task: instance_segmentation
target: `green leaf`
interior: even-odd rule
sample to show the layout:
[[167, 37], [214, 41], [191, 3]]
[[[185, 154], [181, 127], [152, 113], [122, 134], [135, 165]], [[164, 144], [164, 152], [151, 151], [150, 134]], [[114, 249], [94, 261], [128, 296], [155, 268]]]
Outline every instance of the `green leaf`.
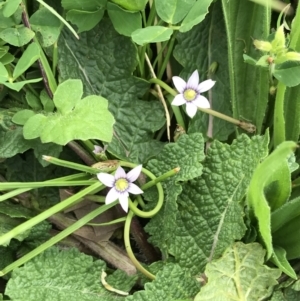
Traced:
[[199, 294], [195, 297], [194, 301], [207, 301], [212, 300], [225, 301], [242, 300], [253, 301], [262, 300], [265, 298], [270, 296], [274, 287], [277, 283], [276, 279], [280, 276], [281, 272], [276, 269], [272, 269], [263, 264], [265, 252], [259, 244], [255, 243], [245, 245], [245, 244], [238, 242], [227, 250], [221, 258], [208, 264], [205, 271], [205, 274], [208, 279], [207, 283], [201, 290]]
[[34, 94], [30, 91], [27, 91], [25, 96], [27, 103], [33, 110], [38, 111], [42, 110], [43, 108], [40, 99]]
[[14, 46], [20, 47], [30, 42], [30, 41], [34, 36], [34, 32], [28, 28], [24, 26], [20, 26], [22, 27], [14, 28], [7, 28], [0, 32], [0, 38], [4, 40], [6, 42]]
[[156, 274], [156, 278], [153, 282], [145, 284], [145, 290], [136, 292], [132, 296], [128, 296], [125, 301], [142, 301], [173, 300], [183, 300], [187, 299], [190, 300], [196, 294], [200, 287], [195, 278], [193, 277], [187, 272], [178, 265], [174, 264], [166, 264], [163, 269]]
[[263, 125], [269, 99], [269, 84], [269, 74], [267, 69], [261, 68], [244, 63], [243, 56], [245, 52], [251, 57], [256, 60], [262, 55], [253, 47], [253, 38], [260, 40], [266, 40], [269, 34], [271, 15], [270, 7], [257, 4], [251, 1], [229, 0], [221, 0], [223, 8], [227, 38], [228, 55], [229, 61], [228, 67], [230, 79], [230, 87], [231, 97], [233, 117], [240, 120], [241, 119], [247, 120], [256, 125], [256, 133], [260, 133], [264, 132]]
[[67, 251], [60, 251], [56, 248], [51, 248], [27, 263], [22, 267], [13, 271], [12, 276], [6, 286], [5, 294], [13, 300], [23, 300], [25, 295], [27, 301], [46, 300], [101, 301], [105, 300], [109, 301], [118, 300], [124, 300], [124, 297], [117, 295], [106, 290], [100, 281], [101, 273], [106, 267], [105, 262], [100, 260], [94, 261], [92, 257], [79, 252], [77, 249], [71, 249]]
[[34, 42], [30, 44], [29, 44], [25, 51], [24, 51], [22, 55], [18, 61], [13, 72], [13, 76], [14, 80], [24, 73], [40, 56], [40, 50], [39, 46], [35, 43]]
[[182, 22], [179, 31], [182, 32], [186, 32], [190, 30], [194, 26], [198, 24], [202, 21], [203, 21], [205, 17], [208, 13], [208, 9], [213, 0], [203, 0], [201, 1], [197, 1], [191, 8], [189, 12]]
[[113, 2], [128, 10], [133, 11], [139, 11], [144, 10], [146, 5], [148, 1], [149, 0], [112, 0], [112, 2]]
[[116, 31], [121, 34], [130, 37], [132, 33], [136, 30], [141, 28], [142, 26], [142, 21], [140, 12], [133, 12], [125, 10], [121, 8], [117, 5], [110, 3], [108, 3], [107, 7], [107, 11], [110, 18]]
[[[3, 11], [3, 9], [0, 10], [0, 28], [3, 29], [16, 26], [17, 24], [18, 26], [21, 21], [22, 15], [22, 10], [21, 6], [19, 6], [13, 15], [9, 17], [5, 17]], [[8, 1], [6, 3], [10, 2], [12, 1]]]
[[2, 57], [1, 57], [0, 61], [3, 65], [7, 65], [14, 61], [15, 59], [15, 58], [12, 54], [8, 53], [6, 54]]
[[0, 203], [0, 213], [4, 214], [12, 218], [24, 218], [29, 219], [33, 217], [35, 215], [33, 211], [20, 205], [21, 204], [15, 204], [8, 201], [6, 201]]
[[165, 27], [161, 26], [149, 26], [149, 27], [138, 29], [133, 32], [131, 36], [133, 41], [139, 45], [143, 45], [145, 44], [152, 43], [161, 42], [169, 40], [173, 32], [174, 31], [170, 28]]
[[7, 81], [8, 79], [8, 74], [7, 70], [3, 64], [1, 62], [0, 65], [0, 82], [2, 83]]
[[21, 110], [16, 113], [15, 114], [12, 118], [12, 121], [17, 124], [20, 125], [24, 125], [27, 121], [30, 118], [35, 115], [35, 112], [31, 110], [25, 109], [23, 110]]
[[91, 11], [75, 10], [73, 9], [67, 12], [66, 19], [74, 24], [78, 27], [78, 33], [91, 30], [93, 28], [100, 22], [104, 14], [105, 10], [104, 8], [100, 8], [100, 9], [90, 12]]
[[100, 7], [105, 7], [107, 2], [107, 0], [87, 0], [83, 1], [79, 0], [62, 0], [61, 3], [62, 7], [66, 10], [71, 10], [73, 9], [87, 11], [94, 11], [98, 9]]
[[[108, 151], [116, 157], [127, 161], [143, 163], [147, 161], [161, 151], [163, 143], [153, 138], [153, 133], [161, 128], [165, 122], [165, 118], [163, 108], [160, 102], [154, 101], [150, 96], [150, 101], [146, 101], [142, 98], [149, 91], [150, 85], [144, 80], [133, 76], [132, 74], [137, 65], [137, 50], [130, 38], [119, 35], [114, 29], [111, 23], [107, 18], [103, 18], [99, 25], [89, 32], [82, 33], [79, 41], [74, 38], [66, 31], [64, 31], [58, 43], [60, 74], [63, 80], [70, 78], [81, 78], [84, 88], [84, 95], [90, 95], [94, 94], [101, 95], [109, 100], [109, 109], [113, 114], [116, 120], [114, 127], [114, 135], [111, 143], [109, 144]], [[99, 43], [99, 37], [101, 37], [101, 43]]]
[[[196, 26], [188, 32], [184, 33], [178, 33], [176, 37], [178, 42], [173, 53], [174, 57], [184, 68], [180, 75], [186, 79], [197, 69], [199, 72], [201, 82], [207, 79], [207, 75], [216, 82], [215, 86], [210, 90], [212, 103], [212, 108], [217, 111], [230, 116], [232, 115], [231, 107], [229, 83], [228, 63], [226, 51], [227, 47], [227, 42], [222, 9], [220, 1], [218, 1], [211, 6], [210, 12], [202, 23]], [[218, 118], [212, 118], [212, 138], [222, 141], [226, 141], [228, 137], [234, 130], [234, 126], [230, 123]], [[188, 131], [189, 133], [200, 132], [206, 137], [208, 131], [209, 115], [198, 111], [195, 117], [190, 121]], [[215, 62], [219, 65], [214, 74], [210, 74], [210, 67]], [[202, 33], [207, 31], [211, 34], [207, 35]], [[196, 44], [194, 41], [198, 41]]]
[[[269, 259], [273, 251], [272, 245], [271, 224], [271, 208], [277, 208], [285, 202], [289, 196], [289, 192], [286, 187], [290, 187], [290, 181], [289, 170], [287, 164], [288, 155], [296, 148], [296, 143], [292, 142], [284, 142], [275, 149], [273, 153], [266, 158], [256, 169], [253, 175], [247, 194], [247, 200], [248, 204], [258, 221], [259, 231], [267, 250], [267, 255]], [[272, 199], [266, 199], [265, 190], [271, 187], [272, 182], [279, 186], [276, 187], [278, 193], [280, 193], [280, 189], [282, 189], [283, 193]]]
[[180, 136], [176, 143], [170, 143], [164, 146], [163, 150], [156, 158], [149, 161], [146, 167], [157, 176], [159, 176], [168, 171], [177, 167], [181, 168], [178, 174], [163, 182], [165, 194], [165, 199], [164, 206], [157, 215], [152, 218], [145, 228], [150, 235], [149, 241], [162, 250], [164, 254], [167, 254], [171, 242], [175, 234], [174, 229], [176, 228], [177, 200], [178, 195], [182, 192], [182, 188], [179, 182], [188, 181], [200, 176], [202, 173], [202, 165], [200, 162], [204, 160], [204, 155], [203, 151], [204, 147], [204, 143], [202, 135], [198, 133], [188, 135], [184, 134]]
[[3, 16], [7, 18], [12, 16], [17, 10], [18, 9], [20, 4], [22, 0], [7, 0], [2, 9], [3, 11]]
[[51, 114], [47, 116], [40, 114], [34, 116], [29, 119], [24, 126], [23, 130], [25, 139], [33, 139], [39, 137], [43, 143], [52, 142], [60, 145], [64, 145], [75, 139], [87, 140], [88, 139], [97, 139], [108, 142], [112, 139], [114, 119], [107, 108], [107, 100], [100, 96], [91, 95], [81, 99], [83, 91], [82, 82], [79, 80], [72, 80], [70, 79], [59, 85], [54, 95], [53, 100], [57, 109], [57, 113]]
[[53, 101], [49, 96], [45, 90], [42, 90], [40, 94], [40, 99], [45, 111], [50, 113], [51, 111], [52, 113], [55, 107]]
[[177, 201], [178, 207], [174, 239], [170, 243], [170, 254], [174, 255], [178, 263], [183, 267], [189, 269], [193, 275], [202, 273], [207, 262], [221, 255], [227, 247], [231, 245], [235, 240], [240, 240], [244, 235], [246, 229], [243, 218], [244, 212], [242, 203], [250, 182], [254, 170], [259, 163], [268, 153], [268, 134], [264, 137], [256, 136], [251, 139], [245, 135], [241, 135], [229, 145], [214, 141], [208, 150], [206, 158], [203, 164], [204, 167], [202, 176], [185, 183], [182, 186], [183, 191], [178, 197]]
[[298, 62], [285, 62], [285, 63], [278, 65], [275, 66], [275, 71], [274, 69], [273, 75], [277, 80], [281, 82], [288, 87], [292, 87], [296, 86], [300, 84], [300, 63]]
[[286, 257], [286, 251], [282, 248], [278, 246], [275, 246], [273, 251], [274, 251], [272, 255], [271, 260], [280, 270], [290, 277], [294, 279], [297, 279], [297, 276], [294, 270], [288, 261]]
[[55, 16], [47, 9], [43, 7], [42, 7], [33, 14], [30, 18], [30, 24], [32, 28], [37, 34], [37, 36], [41, 42], [42, 47], [48, 47], [54, 44], [58, 39], [59, 35], [61, 31], [61, 23], [59, 19]]
[[4, 85], [11, 89], [15, 91], [20, 91], [24, 86], [25, 85], [31, 83], [35, 83], [40, 81], [44, 78], [39, 78], [35, 79], [25, 80], [24, 81], [9, 83], [11, 82], [3, 82]]
[[196, 0], [156, 0], [155, 3], [155, 7], [158, 15], [161, 19], [167, 23], [172, 24], [176, 24], [180, 22], [186, 15], [194, 4], [195, 4]]
[[257, 61], [251, 57], [245, 54], [243, 54], [243, 58], [245, 62], [254, 66], [256, 65]]
[[273, 212], [272, 211], [271, 218], [271, 226], [272, 232], [275, 232], [281, 228], [290, 221], [295, 218], [300, 216], [300, 197], [297, 198], [292, 200], [286, 203], [282, 206]]

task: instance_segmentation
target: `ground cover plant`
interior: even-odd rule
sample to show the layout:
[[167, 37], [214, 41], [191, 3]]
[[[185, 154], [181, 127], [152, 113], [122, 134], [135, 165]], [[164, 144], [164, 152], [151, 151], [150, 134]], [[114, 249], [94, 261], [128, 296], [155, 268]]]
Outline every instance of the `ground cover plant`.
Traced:
[[175, 301], [200, 300], [256, 300], [300, 300], [300, 184], [298, 143], [300, 131], [300, 12], [297, 1], [245, 0], [21, 0], [0, 0], [0, 300], [27, 301], [169, 300]]

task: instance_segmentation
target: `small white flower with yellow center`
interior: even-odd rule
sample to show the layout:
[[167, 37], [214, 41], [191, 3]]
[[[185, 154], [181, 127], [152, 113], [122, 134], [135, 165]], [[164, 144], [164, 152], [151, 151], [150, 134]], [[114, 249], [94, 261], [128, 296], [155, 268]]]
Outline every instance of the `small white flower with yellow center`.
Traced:
[[171, 105], [178, 106], [186, 104], [186, 112], [192, 119], [195, 115], [198, 107], [201, 108], [210, 108], [210, 104], [208, 100], [203, 96], [199, 94], [205, 92], [214, 87], [215, 81], [209, 79], [204, 81], [199, 84], [199, 75], [197, 70], [195, 70], [186, 83], [182, 78], [176, 76], [172, 77], [173, 82], [177, 90], [180, 94], [176, 95]]
[[109, 204], [113, 202], [118, 199], [121, 206], [125, 212], [128, 212], [128, 201], [129, 193], [136, 194], [142, 194], [143, 192], [137, 185], [133, 183], [140, 175], [142, 169], [142, 165], [139, 165], [126, 174], [123, 168], [119, 166], [116, 171], [115, 176], [107, 173], [98, 173], [97, 176], [100, 182], [109, 187], [112, 187], [106, 196], [105, 203]]

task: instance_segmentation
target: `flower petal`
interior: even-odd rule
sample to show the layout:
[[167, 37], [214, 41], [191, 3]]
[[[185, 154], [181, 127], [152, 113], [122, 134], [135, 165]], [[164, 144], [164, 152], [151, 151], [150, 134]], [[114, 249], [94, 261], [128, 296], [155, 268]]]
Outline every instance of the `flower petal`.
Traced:
[[207, 98], [201, 95], [198, 95], [196, 99], [193, 102], [197, 107], [202, 108], [210, 108], [210, 104]]
[[105, 204], [109, 204], [113, 202], [119, 198], [120, 194], [114, 187], [113, 188], [112, 187], [106, 196], [105, 203]]
[[127, 190], [128, 192], [136, 195], [137, 194], [142, 194], [143, 192], [136, 184], [132, 183], [131, 182]]
[[193, 118], [195, 115], [197, 111], [197, 107], [194, 103], [190, 102], [187, 102], [186, 106], [186, 110], [187, 114], [190, 118]]
[[103, 148], [102, 147], [98, 145], [94, 145], [94, 149], [93, 152], [94, 154], [98, 154], [102, 152], [103, 150]]
[[183, 93], [186, 88], [186, 82], [181, 78], [177, 76], [173, 76], [172, 79], [175, 87], [179, 93]]
[[125, 212], [128, 212], [129, 200], [128, 201], [129, 194], [126, 192], [119, 195], [119, 202], [121, 206]]
[[105, 186], [109, 187], [113, 187], [115, 181], [115, 177], [113, 175], [106, 173], [99, 173], [98, 172], [97, 177], [101, 183], [102, 182]]
[[179, 95], [176, 95], [174, 99], [171, 104], [171, 105], [178, 106], [182, 105], [186, 103], [186, 101], [183, 96], [182, 94], [177, 94]]
[[121, 166], [119, 166], [116, 171], [115, 175], [115, 179], [124, 178], [126, 178], [126, 174], [124, 170]]
[[199, 82], [199, 75], [197, 70], [195, 70], [192, 74], [188, 80], [187, 85], [188, 88], [193, 88], [195, 90], [197, 89]]
[[126, 178], [129, 182], [133, 182], [138, 178], [140, 174], [142, 169], [142, 165], [139, 165], [137, 166], [127, 173]]
[[206, 80], [202, 82], [199, 84], [197, 89], [199, 92], [200, 93], [205, 92], [209, 90], [214, 86], [216, 82], [211, 80], [211, 79], [207, 80]]

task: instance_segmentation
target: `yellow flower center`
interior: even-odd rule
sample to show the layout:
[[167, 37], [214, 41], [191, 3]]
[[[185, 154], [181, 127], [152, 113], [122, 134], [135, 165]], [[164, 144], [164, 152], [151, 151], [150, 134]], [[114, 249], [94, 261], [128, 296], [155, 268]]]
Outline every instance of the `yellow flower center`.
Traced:
[[197, 92], [195, 90], [191, 89], [186, 89], [183, 94], [184, 97], [186, 101], [192, 101], [196, 98]]
[[128, 181], [124, 178], [119, 178], [121, 179], [116, 180], [115, 184], [115, 188], [119, 191], [121, 192], [125, 191], [128, 187], [129, 185]]

